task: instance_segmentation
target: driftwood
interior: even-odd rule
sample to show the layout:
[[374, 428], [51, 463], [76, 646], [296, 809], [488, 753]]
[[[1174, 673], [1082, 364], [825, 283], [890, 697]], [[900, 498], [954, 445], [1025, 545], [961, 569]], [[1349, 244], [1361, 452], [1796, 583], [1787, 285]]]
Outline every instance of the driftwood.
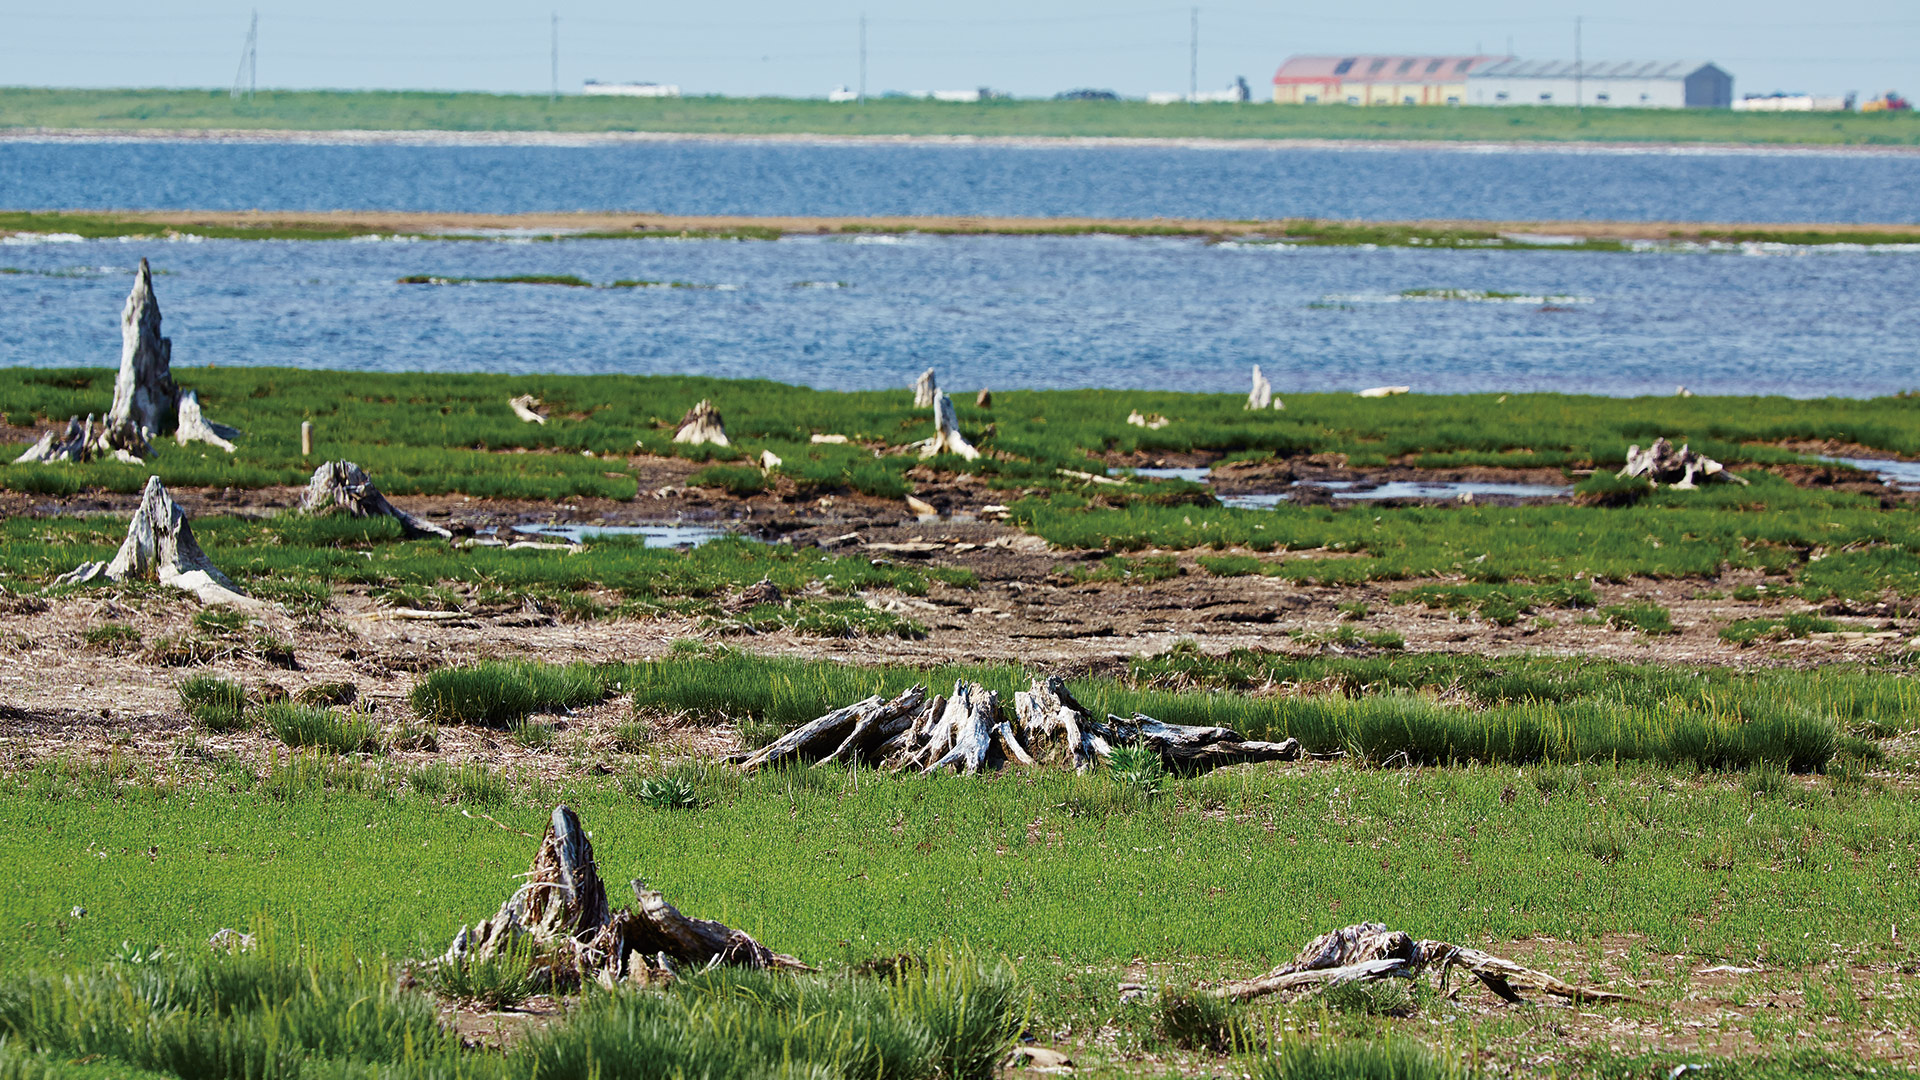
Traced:
[[432, 964], [466, 964], [525, 949], [533, 956], [533, 969], [555, 990], [590, 980], [609, 987], [622, 982], [642, 984], [670, 979], [680, 970], [700, 970], [719, 965], [806, 972], [816, 970], [793, 957], [773, 952], [746, 933], [709, 920], [689, 918], [639, 880], [632, 881], [636, 906], [611, 911], [590, 841], [575, 812], [564, 804], [557, 806], [525, 881], [490, 918], [460, 929], [446, 952]]
[[1356, 392], [1356, 396], [1367, 398], [1382, 398], [1407, 394], [1411, 391], [1411, 386], [1401, 385], [1381, 386], [1364, 389]]
[[83, 424], [78, 416], [71, 417], [63, 435], [50, 430], [27, 450], [14, 459], [14, 464], [72, 462], [86, 462], [93, 454], [93, 417], [90, 413]]
[[159, 434], [165, 434], [173, 428], [178, 407], [178, 391], [170, 373], [171, 343], [160, 333], [162, 317], [152, 285], [150, 266], [143, 257], [121, 315], [123, 348], [112, 405], [103, 420], [97, 443], [102, 451], [121, 449], [144, 456], [148, 440]]
[[783, 466], [783, 459], [769, 450], [763, 448], [759, 460], [759, 464], [764, 471], [770, 471]]
[[329, 461], [316, 469], [299, 503], [299, 511], [306, 513], [321, 513], [337, 507], [354, 517], [388, 516], [400, 522], [405, 537], [412, 539], [431, 537], [451, 539], [450, 531], [409, 514], [390, 503], [366, 473], [355, 463], [348, 461]]
[[678, 426], [671, 442], [695, 445], [710, 444], [724, 447], [730, 445], [720, 413], [711, 401], [704, 399], [688, 410]]
[[123, 544], [110, 562], [89, 562], [56, 579], [56, 584], [74, 584], [102, 580], [122, 581], [131, 578], [155, 578], [162, 584], [192, 593], [204, 604], [252, 608], [262, 607], [262, 602], [245, 595], [211, 563], [197, 543], [183, 510], [173, 501], [156, 475], [149, 478]]
[[978, 458], [981, 453], [967, 441], [960, 431], [955, 411], [950, 399], [944, 392], [935, 391], [933, 405], [936, 431], [933, 437], [922, 444], [920, 457], [929, 458], [941, 452], [950, 452], [970, 461]]
[[1249, 397], [1245, 407], [1247, 410], [1284, 409], [1283, 402], [1274, 398], [1270, 381], [1263, 374], [1259, 366], [1255, 364], [1252, 369], [1252, 382]]
[[1749, 481], [1728, 471], [1721, 463], [1693, 450], [1685, 443], [1676, 451], [1668, 439], [1657, 438], [1644, 451], [1636, 444], [1629, 447], [1625, 465], [1616, 475], [1622, 478], [1644, 477], [1656, 485], [1663, 483], [1680, 490], [1690, 490], [1698, 487], [1697, 480], [1730, 480], [1747, 486]]
[[920, 375], [913, 385], [914, 395], [914, 406], [918, 408], [931, 407], [934, 403], [937, 388], [934, 368], [928, 368]]
[[196, 391], [188, 390], [178, 399], [175, 438], [177, 444], [184, 445], [192, 441], [206, 442], [230, 453], [235, 452], [235, 446], [231, 439], [239, 434], [238, 430], [228, 426], [209, 422], [203, 416]]
[[515, 415], [524, 422], [544, 425], [547, 421], [547, 417], [538, 411], [543, 403], [531, 394], [523, 394], [510, 399], [508, 403]]
[[1058, 677], [1049, 677], [1014, 695], [1013, 716], [1005, 715], [998, 694], [977, 683], [957, 681], [950, 696], [927, 700], [925, 688], [917, 686], [888, 701], [876, 696], [826, 714], [795, 729], [741, 761], [748, 771], [770, 764], [792, 762], [830, 763], [864, 761], [892, 769], [930, 773], [949, 768], [967, 775], [1025, 765], [1086, 771], [1100, 764], [1119, 745], [1142, 745], [1154, 750], [1168, 769], [1188, 773], [1248, 762], [1297, 760], [1308, 756], [1296, 739], [1277, 743], [1246, 740], [1232, 729], [1167, 724], [1143, 715], [1095, 720]]
[[1532, 990], [1578, 1001], [1618, 1001], [1634, 999], [1614, 991], [1574, 986], [1550, 975], [1484, 952], [1435, 940], [1415, 940], [1409, 935], [1378, 923], [1361, 923], [1336, 930], [1310, 941], [1294, 959], [1257, 978], [1227, 983], [1216, 992], [1223, 997], [1245, 1000], [1270, 994], [1319, 990], [1346, 983], [1394, 978], [1418, 979], [1427, 967], [1439, 966], [1441, 990], [1444, 994], [1450, 970], [1458, 966], [1506, 1001], [1520, 1002], [1519, 990]]

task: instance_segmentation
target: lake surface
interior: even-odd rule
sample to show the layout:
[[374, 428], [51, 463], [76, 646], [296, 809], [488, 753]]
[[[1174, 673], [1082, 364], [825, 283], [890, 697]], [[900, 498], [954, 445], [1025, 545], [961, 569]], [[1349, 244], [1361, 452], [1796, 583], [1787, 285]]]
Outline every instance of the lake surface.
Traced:
[[[904, 386], [929, 365], [952, 390], [1057, 387], [1155, 388], [1245, 393], [1251, 364], [1260, 364], [1280, 394], [1409, 383], [1418, 392], [1527, 391], [1670, 395], [1680, 383], [1701, 394], [1878, 395], [1920, 386], [1913, 343], [1920, 338], [1920, 306], [1910, 304], [1920, 253], [1751, 248], [1752, 254], [1300, 248], [1157, 238], [885, 236], [738, 241], [133, 242], [0, 243], [0, 292], [0, 365], [115, 365], [119, 354], [118, 315], [139, 257], [150, 256], [175, 362], [365, 370], [700, 374], [765, 378], [838, 390]], [[588, 288], [530, 285], [400, 285], [395, 279], [414, 274], [481, 277], [569, 273], [603, 285], [621, 279], [685, 283], [697, 287]], [[1401, 301], [1404, 294], [1439, 292], [1478, 299]]]
[[573, 145], [412, 145], [130, 140], [46, 141], [0, 139], [0, 209], [414, 210], [505, 213], [574, 210], [763, 215], [962, 215], [1255, 218], [1733, 221], [1920, 223], [1920, 154], [1838, 150], [1672, 149], [1245, 145], [879, 144], [695, 140]]

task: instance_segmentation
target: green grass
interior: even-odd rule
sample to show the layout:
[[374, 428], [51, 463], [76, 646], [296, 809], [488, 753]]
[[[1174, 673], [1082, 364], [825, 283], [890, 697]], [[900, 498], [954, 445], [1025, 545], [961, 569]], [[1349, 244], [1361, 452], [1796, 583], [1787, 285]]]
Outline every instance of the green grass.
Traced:
[[1602, 609], [1599, 614], [1612, 626], [1618, 629], [1630, 629], [1646, 635], [1663, 635], [1676, 633], [1668, 609], [1658, 604], [1650, 602], [1636, 602], [1627, 604], [1612, 605]]
[[200, 727], [213, 731], [229, 731], [245, 726], [246, 692], [241, 684], [216, 677], [203, 675], [192, 677], [182, 682], [178, 692], [182, 706]]
[[1723, 640], [1743, 646], [1766, 640], [1778, 640], [1790, 638], [1803, 638], [1815, 633], [1830, 633], [1843, 629], [1841, 623], [1810, 613], [1793, 613], [1776, 618], [1770, 617], [1750, 618], [1737, 620], [1719, 631], [1719, 637]]
[[468, 667], [439, 669], [417, 682], [409, 697], [416, 716], [433, 723], [457, 723], [512, 728], [533, 714], [565, 711], [599, 701], [610, 692], [612, 684], [606, 672], [581, 664], [559, 667], [526, 662], [488, 661]]
[[1516, 624], [1522, 615], [1530, 614], [1541, 608], [1592, 608], [1597, 602], [1590, 584], [1582, 580], [1541, 585], [1527, 585], [1515, 583], [1491, 584], [1423, 585], [1393, 593], [1393, 603], [1419, 603], [1429, 608], [1469, 610], [1498, 625], [1507, 626]]
[[287, 702], [278, 702], [262, 706], [259, 711], [260, 721], [289, 747], [318, 747], [342, 754], [378, 751], [383, 745], [378, 725], [363, 713], [340, 712], [328, 707]]
[[1541, 108], [1454, 108], [1240, 105], [1165, 107], [1136, 102], [996, 101], [960, 104], [874, 97], [862, 104], [831, 104], [821, 100], [703, 97], [653, 100], [494, 94], [375, 91], [265, 91], [239, 102], [222, 90], [100, 90], [9, 88], [0, 91], [0, 126], [127, 129], [291, 129], [629, 131], [746, 134], [758, 133], [1113, 136], [1142, 137], [1420, 139], [1486, 141], [1639, 141], [1908, 145], [1920, 141], [1920, 121], [1908, 114], [1738, 114], [1728, 110], [1661, 110]]

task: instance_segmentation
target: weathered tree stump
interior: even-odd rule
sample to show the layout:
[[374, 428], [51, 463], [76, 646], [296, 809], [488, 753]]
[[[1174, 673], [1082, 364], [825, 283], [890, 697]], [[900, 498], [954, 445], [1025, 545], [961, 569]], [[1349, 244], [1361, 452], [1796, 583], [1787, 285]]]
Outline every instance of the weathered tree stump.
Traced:
[[1245, 409], [1255, 411], [1264, 410], [1270, 407], [1274, 409], [1284, 409], [1283, 402], [1274, 398], [1270, 381], [1263, 374], [1259, 366], [1255, 364], [1252, 369], [1252, 382], [1249, 396]]
[[152, 285], [149, 262], [142, 257], [131, 292], [122, 310], [121, 321], [123, 348], [112, 404], [104, 418], [97, 440], [102, 451], [122, 449], [144, 457], [149, 439], [173, 430], [178, 407], [178, 391], [170, 372], [171, 343], [161, 335], [161, 314]]
[[1529, 989], [1574, 1000], [1615, 1001], [1634, 999], [1614, 991], [1573, 986], [1551, 975], [1484, 952], [1434, 940], [1416, 940], [1381, 923], [1361, 923], [1336, 930], [1311, 940], [1294, 959], [1256, 978], [1226, 983], [1215, 992], [1223, 997], [1246, 1000], [1271, 994], [1323, 989], [1349, 982], [1395, 978], [1416, 979], [1430, 966], [1440, 966], [1440, 989], [1444, 993], [1451, 968], [1461, 967], [1506, 1001], [1521, 1001], [1518, 990]]
[[927, 368], [914, 383], [914, 407], [921, 408], [933, 406], [937, 388], [934, 368]]
[[356, 518], [383, 516], [394, 518], [401, 526], [405, 537], [411, 540], [430, 536], [449, 540], [452, 534], [449, 530], [425, 521], [392, 505], [366, 473], [355, 463], [348, 461], [329, 461], [315, 469], [297, 507], [303, 513], [321, 513], [337, 508]]
[[1698, 480], [1728, 480], [1747, 485], [1748, 480], [1726, 470], [1723, 464], [1693, 450], [1685, 443], [1676, 451], [1668, 439], [1659, 437], [1643, 451], [1637, 444], [1630, 446], [1625, 465], [1616, 475], [1622, 478], [1645, 477], [1656, 485], [1664, 483], [1678, 490], [1691, 490], [1698, 487]]
[[212, 565], [196, 541], [185, 514], [171, 498], [157, 476], [149, 478], [122, 545], [110, 562], [89, 562], [56, 579], [57, 584], [78, 584], [103, 579], [121, 582], [130, 578], [154, 578], [164, 585], [190, 592], [204, 604], [252, 608], [263, 607], [262, 602], [241, 593], [233, 582]]
[[517, 417], [524, 422], [545, 425], [548, 417], [538, 411], [543, 403], [531, 394], [523, 394], [510, 399], [508, 404]]
[[922, 443], [920, 458], [930, 458], [941, 452], [951, 452], [969, 461], [976, 460], [981, 453], [967, 441], [960, 431], [955, 411], [950, 399], [945, 393], [936, 391], [933, 404], [936, 432], [934, 436]]
[[590, 840], [575, 813], [565, 804], [556, 807], [526, 880], [488, 920], [462, 927], [436, 964], [466, 964], [530, 945], [535, 967], [556, 990], [588, 979], [609, 987], [621, 982], [645, 983], [673, 977], [676, 968], [698, 970], [719, 964], [760, 969], [815, 971], [795, 958], [774, 952], [747, 934], [714, 921], [687, 917], [641, 881], [632, 881], [637, 907], [611, 911]]
[[14, 459], [14, 464], [72, 462], [77, 463], [87, 461], [93, 453], [93, 417], [89, 413], [83, 426], [79, 416], [71, 417], [64, 434], [49, 431], [27, 450]]
[[196, 391], [189, 390], [181, 395], [178, 402], [175, 435], [176, 443], [183, 446], [192, 441], [206, 442], [232, 454], [236, 448], [231, 439], [239, 434], [238, 430], [228, 426], [209, 422], [203, 416]]
[[680, 422], [671, 442], [694, 445], [709, 444], [725, 447], [730, 445], [720, 413], [711, 401], [703, 399], [690, 409]]
[[1402, 395], [1410, 393], [1411, 387], [1406, 385], [1393, 385], [1368, 388], [1356, 392], [1356, 396], [1367, 398], [1383, 398]]
[[993, 399], [991, 390], [983, 387], [978, 393], [976, 397], [976, 407], [983, 409], [988, 409], [992, 407]]
[[821, 763], [856, 760], [878, 763], [887, 768], [932, 773], [948, 767], [967, 775], [1010, 767], [1033, 766], [1089, 770], [1108, 758], [1118, 745], [1141, 745], [1153, 749], [1169, 769], [1184, 773], [1201, 772], [1228, 765], [1337, 755], [1311, 755], [1293, 738], [1278, 743], [1247, 740], [1232, 729], [1167, 724], [1143, 715], [1095, 720], [1058, 677], [1046, 677], [1014, 695], [1014, 716], [1003, 715], [998, 694], [977, 683], [956, 682], [951, 696], [927, 702], [924, 688], [917, 686], [888, 702], [876, 696], [813, 719], [741, 761], [748, 771], [773, 762], [802, 761]]

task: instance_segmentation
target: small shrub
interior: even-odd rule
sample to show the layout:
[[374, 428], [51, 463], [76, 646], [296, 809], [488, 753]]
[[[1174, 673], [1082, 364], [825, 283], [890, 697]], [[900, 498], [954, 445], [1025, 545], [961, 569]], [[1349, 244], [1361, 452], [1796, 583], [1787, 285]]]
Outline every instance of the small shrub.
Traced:
[[1108, 759], [1109, 772], [1120, 783], [1149, 795], [1157, 794], [1166, 776], [1166, 770], [1158, 752], [1144, 744], [1115, 746]]
[[1210, 993], [1189, 993], [1163, 989], [1160, 995], [1155, 1016], [1155, 1034], [1164, 1042], [1181, 1049], [1219, 1054], [1227, 1052], [1236, 1043], [1237, 1025], [1231, 1006], [1223, 999]]
[[353, 704], [357, 695], [357, 686], [351, 681], [335, 681], [312, 684], [301, 689], [294, 696], [294, 701], [305, 705], [342, 707]]
[[1574, 486], [1574, 503], [1580, 506], [1611, 507], [1628, 507], [1634, 505], [1653, 492], [1654, 486], [1644, 477], [1626, 478], [1605, 472], [1597, 472]]
[[1617, 629], [1629, 629], [1650, 635], [1662, 635], [1676, 633], [1668, 609], [1651, 602], [1638, 602], [1609, 606], [1600, 612], [1609, 625]]
[[260, 708], [261, 720], [289, 747], [318, 747], [341, 753], [371, 752], [381, 748], [378, 729], [365, 714], [336, 712], [332, 709], [282, 702]]
[[494, 1011], [509, 1009], [542, 990], [550, 980], [547, 972], [536, 966], [530, 939], [524, 937], [511, 942], [507, 948], [489, 957], [432, 963], [422, 966], [423, 982], [438, 995], [449, 1000], [475, 1005]]
[[183, 681], [178, 692], [182, 706], [197, 723], [209, 731], [222, 732], [235, 730], [245, 726], [246, 690], [241, 684], [211, 676], [195, 676]]
[[609, 735], [609, 744], [611, 749], [619, 753], [639, 753], [652, 743], [656, 735], [652, 725], [641, 719], [631, 719], [618, 724]]
[[641, 778], [629, 787], [629, 793], [644, 805], [661, 810], [697, 809], [705, 804], [698, 791], [690, 781], [681, 776], [664, 775]]
[[413, 709], [421, 719], [439, 723], [470, 723], [507, 729], [536, 712], [552, 712], [581, 706], [600, 700], [607, 693], [602, 675], [583, 663], [562, 667], [503, 661], [490, 661], [467, 667], [435, 670], [414, 687], [409, 699]]
[[538, 750], [548, 748], [554, 743], [555, 729], [553, 725], [529, 721], [522, 721], [513, 725], [510, 730], [511, 737], [521, 747], [531, 750]]
[[83, 635], [86, 647], [115, 654], [131, 652], [141, 642], [141, 635], [134, 627], [117, 623], [107, 623], [86, 629]]

